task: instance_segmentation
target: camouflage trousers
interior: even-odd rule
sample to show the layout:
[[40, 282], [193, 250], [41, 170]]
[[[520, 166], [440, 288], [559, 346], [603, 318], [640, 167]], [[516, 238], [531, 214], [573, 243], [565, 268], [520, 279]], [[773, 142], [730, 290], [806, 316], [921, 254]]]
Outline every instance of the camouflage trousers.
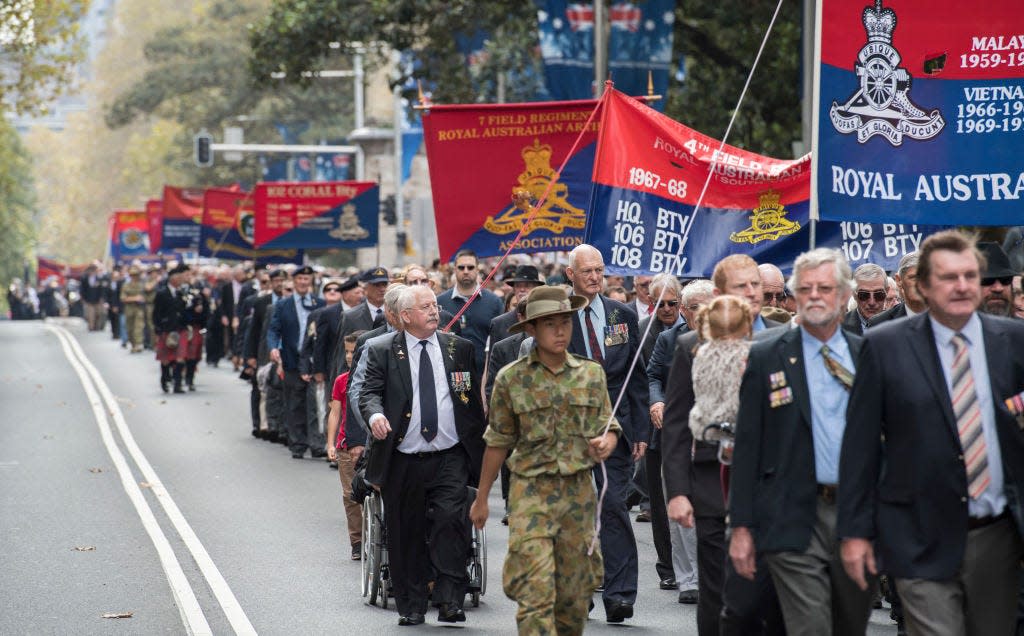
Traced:
[[131, 343], [133, 351], [141, 351], [143, 345], [145, 322], [145, 310], [142, 305], [126, 304], [124, 310], [128, 340]]
[[587, 618], [591, 597], [603, 574], [603, 565], [599, 548], [595, 548], [593, 555], [587, 555], [595, 530], [596, 495], [590, 469], [569, 476], [548, 475], [527, 478], [512, 473], [509, 496], [509, 547], [503, 570], [503, 585], [506, 595], [518, 603], [517, 620], [519, 634], [554, 635], [582, 634]]

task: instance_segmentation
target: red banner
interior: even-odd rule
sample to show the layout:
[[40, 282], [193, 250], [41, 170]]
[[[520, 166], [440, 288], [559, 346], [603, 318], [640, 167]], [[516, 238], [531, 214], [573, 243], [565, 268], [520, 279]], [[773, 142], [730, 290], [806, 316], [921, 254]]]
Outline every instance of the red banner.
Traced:
[[146, 211], [126, 210], [119, 210], [112, 213], [110, 217], [110, 251], [113, 261], [119, 262], [150, 254], [148, 233], [149, 223]]
[[56, 260], [43, 257], [37, 257], [37, 283], [41, 284], [51, 277], [56, 277], [60, 285], [65, 285], [68, 279], [79, 278], [84, 274], [87, 265], [70, 265]]
[[147, 219], [147, 223], [151, 253], [157, 253], [161, 251], [163, 219], [162, 206], [162, 199], [149, 199], [146, 203], [145, 208]]
[[[596, 117], [586, 126], [597, 104], [595, 100], [514, 104], [434, 106], [423, 118], [424, 136], [427, 152], [441, 259], [449, 259], [461, 248], [472, 249], [482, 256], [503, 254], [522, 227], [528, 213], [512, 205], [511, 196], [517, 190], [527, 190], [536, 202], [550, 186], [549, 198], [524, 232], [516, 251], [533, 253], [571, 249], [581, 242], [591, 191], [591, 172], [600, 118]], [[557, 172], [575, 144], [576, 148], [561, 173]]]

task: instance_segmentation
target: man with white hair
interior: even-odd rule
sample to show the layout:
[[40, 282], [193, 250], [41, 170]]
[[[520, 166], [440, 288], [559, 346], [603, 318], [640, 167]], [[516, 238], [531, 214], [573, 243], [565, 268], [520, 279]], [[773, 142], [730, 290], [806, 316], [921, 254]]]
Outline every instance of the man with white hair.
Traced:
[[796, 305], [795, 300], [786, 288], [785, 279], [782, 272], [776, 265], [769, 263], [758, 264], [758, 269], [761, 275], [763, 296], [763, 308], [771, 307], [783, 309], [791, 314], [796, 313]]
[[888, 287], [887, 276], [884, 269], [876, 264], [867, 263], [859, 266], [854, 272], [854, 298], [856, 302], [856, 309], [849, 311], [842, 323], [842, 328], [858, 335], [862, 335], [869, 319], [880, 313], [884, 310]]
[[920, 254], [917, 250], [902, 257], [894, 274], [893, 279], [903, 301], [890, 309], [882, 312], [869, 319], [866, 326], [871, 328], [879, 324], [900, 318], [916, 315], [925, 311], [927, 307], [917, 287], [917, 270]]

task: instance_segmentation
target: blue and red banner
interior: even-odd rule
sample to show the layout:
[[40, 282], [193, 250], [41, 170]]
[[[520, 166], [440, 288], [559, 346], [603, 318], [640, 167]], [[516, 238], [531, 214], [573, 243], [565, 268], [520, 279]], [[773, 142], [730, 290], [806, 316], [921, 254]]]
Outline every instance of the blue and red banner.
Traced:
[[[598, 102], [586, 101], [434, 106], [422, 119], [441, 259], [450, 259], [459, 249], [469, 248], [481, 256], [503, 255], [523, 226], [528, 214], [512, 204], [513, 192], [527, 190], [536, 202], [551, 186], [549, 197], [524, 232], [514, 252], [532, 253], [570, 250], [582, 241], [587, 205], [590, 199], [593, 156], [597, 137], [598, 117], [586, 125]], [[580, 137], [579, 143], [561, 173], [556, 172]]]
[[118, 210], [110, 215], [109, 224], [110, 256], [115, 263], [129, 261], [136, 258], [150, 255], [149, 235], [149, 226], [146, 211]]
[[199, 249], [203, 193], [201, 189], [164, 186], [161, 210], [161, 234], [160, 251], [180, 250], [195, 251]]
[[[654, 94], [666, 95], [672, 55], [675, 0], [639, 0], [635, 2], [613, 2], [608, 9], [608, 19], [610, 27], [608, 42], [608, 72], [619, 91], [632, 95], [643, 95], [647, 93], [649, 73]], [[657, 110], [662, 111], [667, 100], [663, 98], [648, 104]]]
[[[708, 277], [719, 260], [729, 254], [746, 253], [759, 262], [773, 263], [788, 271], [797, 255], [809, 248], [810, 158], [780, 160], [741, 150], [701, 134], [612, 89], [602, 103], [602, 122], [594, 168], [594, 193], [587, 225], [587, 241], [604, 253], [607, 272], [619, 274], [651, 274], [665, 272], [684, 277]], [[923, 238], [938, 228], [913, 225], [850, 223], [818, 223], [816, 245], [842, 249], [853, 267], [868, 261], [892, 270], [903, 255], [917, 248]], [[699, 211], [693, 211], [710, 172], [711, 177]]]
[[355, 248], [377, 246], [379, 225], [379, 187], [374, 182], [339, 181], [301, 183], [289, 182], [257, 183], [253, 193], [255, 219], [254, 228], [254, 244], [262, 250], [295, 248], [306, 249]]
[[594, 97], [594, 10], [592, 2], [570, 2], [566, 0], [537, 0], [538, 12], [538, 26], [541, 55], [543, 59], [548, 92], [555, 100], [568, 100], [589, 99]]
[[1024, 155], [1019, 151], [1024, 135], [1024, 17], [1019, 0], [990, 0], [968, 4], [946, 0], [818, 0], [819, 29], [815, 131], [815, 203], [821, 219], [983, 225], [1013, 225], [1021, 223], [1024, 191]]
[[261, 263], [277, 264], [284, 263], [301, 263], [303, 258], [303, 250], [293, 249], [271, 249], [263, 250], [255, 248], [255, 223], [254, 202], [252, 194], [233, 189], [210, 188], [205, 191], [203, 199], [203, 212], [199, 251], [199, 256], [231, 260], [251, 260]]

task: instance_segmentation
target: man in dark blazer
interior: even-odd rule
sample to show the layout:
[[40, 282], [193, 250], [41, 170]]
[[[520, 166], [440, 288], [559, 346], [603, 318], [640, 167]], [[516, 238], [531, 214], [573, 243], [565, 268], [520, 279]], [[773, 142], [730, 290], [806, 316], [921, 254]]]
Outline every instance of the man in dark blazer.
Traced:
[[[697, 332], [690, 331], [679, 336], [668, 377], [661, 440], [663, 462], [662, 466], [669, 518], [687, 527], [696, 525], [699, 597], [697, 611], [698, 634], [702, 635], [778, 633], [782, 630], [781, 617], [769, 575], [763, 567], [754, 584], [736, 575], [726, 557], [725, 518], [726, 513], [716, 444], [694, 440], [689, 427], [689, 414], [694, 402], [691, 372], [694, 354], [700, 343]], [[764, 330], [782, 326], [759, 315], [763, 300], [762, 285], [757, 263], [747, 255], [731, 255], [717, 263], [712, 276], [715, 295], [730, 294], [745, 298], [751, 307], [755, 340]]]
[[365, 293], [364, 300], [354, 308], [343, 312], [340, 329], [340, 333], [336, 341], [332, 361], [333, 371], [328, 379], [332, 381], [345, 370], [345, 361], [343, 341], [345, 336], [356, 331], [370, 331], [385, 324], [384, 307], [384, 295], [390, 279], [388, 272], [385, 268], [378, 266], [364, 272], [360, 278]]
[[[301, 459], [310, 447], [311, 435], [315, 443], [317, 428], [310, 428], [306, 402], [308, 382], [302, 378], [299, 366], [300, 348], [306, 333], [309, 315], [324, 304], [323, 299], [313, 294], [311, 289], [313, 274], [312, 267], [306, 266], [294, 272], [293, 281], [294, 292], [292, 297], [274, 304], [267, 336], [270, 359], [283, 369], [284, 403], [284, 419], [288, 437], [288, 442], [293, 458]], [[322, 446], [314, 444], [313, 448], [319, 451]]]
[[971, 238], [955, 230], [933, 234], [922, 243], [917, 283], [930, 311], [867, 331], [851, 395], [841, 455], [838, 527], [844, 565], [851, 578], [864, 588], [865, 574], [883, 570], [897, 583], [909, 633], [1011, 634], [1015, 625], [1024, 521], [1024, 323], [980, 313], [983, 260]]
[[365, 475], [366, 481], [381, 487], [388, 538], [390, 572], [401, 626], [422, 624], [427, 607], [428, 582], [433, 579], [432, 601], [439, 607], [438, 622], [463, 622], [466, 616], [461, 608], [467, 582], [466, 560], [469, 553], [469, 533], [467, 509], [467, 486], [478, 484], [483, 452], [484, 419], [473, 347], [467, 340], [438, 331], [438, 309], [434, 293], [426, 286], [406, 287], [399, 300], [400, 315], [405, 330], [373, 341], [367, 348], [366, 378], [359, 399], [361, 412], [373, 436]]
[[889, 321], [919, 314], [928, 309], [916, 286], [919, 251], [914, 251], [902, 257], [893, 278], [900, 292], [902, 302], [870, 318], [865, 327], [870, 328]]
[[[532, 265], [519, 265], [514, 270], [511, 276], [505, 279], [504, 283], [511, 288], [511, 292], [517, 297], [521, 304], [533, 289], [545, 283], [536, 267]], [[492, 347], [510, 336], [508, 329], [519, 320], [514, 309], [493, 318], [490, 323], [488, 338], [488, 347]]]
[[[602, 505], [600, 538], [605, 572], [603, 598], [608, 622], [620, 622], [632, 616], [637, 593], [638, 563], [636, 542], [626, 504], [634, 462], [643, 457], [650, 438], [650, 427], [647, 378], [642, 362], [637, 363], [626, 387], [626, 376], [640, 346], [637, 314], [625, 304], [612, 300], [601, 294], [604, 283], [604, 264], [602, 254], [591, 245], [581, 244], [570, 252], [566, 273], [572, 282], [574, 293], [588, 299], [588, 306], [577, 312], [569, 348], [570, 353], [593, 359], [604, 366], [611, 400], [614, 405], [621, 392], [625, 392], [614, 416], [624, 430], [616, 448], [604, 463], [608, 479], [608, 488]], [[600, 466], [594, 470], [600, 487], [604, 477]]]
[[839, 557], [835, 528], [839, 454], [847, 405], [861, 339], [839, 327], [853, 285], [850, 267], [840, 251], [822, 247], [800, 255], [794, 263], [791, 284], [801, 318], [799, 329], [779, 329], [752, 345], [741, 386], [729, 494], [731, 532], [729, 554], [737, 574], [750, 580], [755, 578], [759, 553], [774, 579], [788, 634], [827, 634], [858, 636], [864, 635], [872, 605], [872, 590], [861, 590], [847, 577]]
[[874, 263], [866, 263], [859, 266], [854, 272], [854, 296], [856, 300], [856, 308], [848, 312], [843, 320], [842, 327], [848, 331], [857, 335], [862, 335], [869, 320], [883, 311], [886, 296], [889, 290], [889, 282], [884, 269]]
[[[270, 286], [268, 292], [254, 297], [250, 296], [245, 302], [252, 304], [250, 321], [244, 337], [243, 352], [247, 367], [252, 371], [252, 381], [258, 390], [257, 370], [269, 361], [269, 350], [266, 345], [266, 337], [273, 306], [284, 297], [284, 289], [289, 276], [284, 269], [277, 269], [269, 273], [268, 281]], [[279, 441], [281, 403], [283, 399], [279, 389], [269, 387], [265, 395], [261, 393], [260, 399], [263, 404], [262, 411], [266, 418], [261, 416], [260, 429], [257, 436], [272, 442]]]
[[[337, 374], [339, 362], [335, 357], [340, 348], [343, 352], [342, 332], [344, 327], [343, 315], [347, 310], [343, 300], [319, 310], [317, 318], [317, 338], [315, 342], [313, 356], [313, 369], [314, 375], [319, 374], [323, 381], [332, 382]], [[354, 276], [342, 282], [329, 280], [329, 284], [338, 287], [342, 296], [358, 287], [358, 282]], [[340, 362], [344, 362], [344, 354]]]

